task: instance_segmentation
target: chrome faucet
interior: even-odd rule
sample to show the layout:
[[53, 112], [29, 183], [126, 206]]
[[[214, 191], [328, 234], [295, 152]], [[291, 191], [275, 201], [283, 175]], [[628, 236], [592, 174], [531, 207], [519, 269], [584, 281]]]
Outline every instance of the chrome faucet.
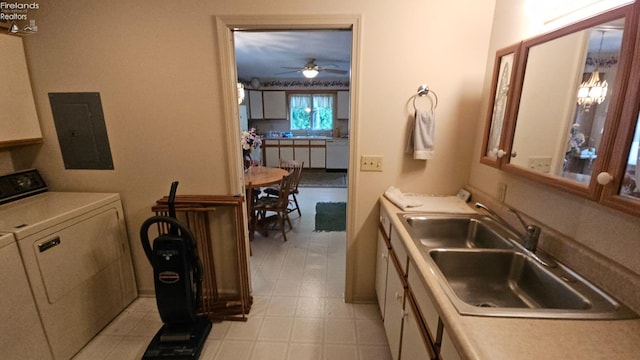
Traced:
[[519, 248], [529, 255], [535, 260], [545, 266], [553, 268], [558, 266], [557, 262], [552, 258], [543, 252], [536, 252], [539, 238], [541, 231], [540, 226], [526, 224], [519, 214], [513, 209], [508, 207], [508, 211], [514, 213], [525, 229], [524, 234], [518, 231], [494, 211], [480, 203], [476, 203], [475, 208], [481, 208], [488, 212], [492, 217], [519, 236], [523, 243], [522, 245], [515, 241], [512, 242]]
[[482, 208], [496, 218], [505, 225], [511, 230], [518, 234], [523, 242], [523, 246], [528, 250], [532, 252], [536, 251], [539, 238], [541, 232], [541, 228], [539, 226], [528, 224], [525, 222], [515, 209], [509, 208], [508, 207], [508, 211], [513, 213], [518, 219], [523, 226], [525, 230], [525, 232], [521, 234], [520, 232], [515, 229], [494, 211], [484, 205], [480, 203], [476, 203], [475, 206], [477, 208]]

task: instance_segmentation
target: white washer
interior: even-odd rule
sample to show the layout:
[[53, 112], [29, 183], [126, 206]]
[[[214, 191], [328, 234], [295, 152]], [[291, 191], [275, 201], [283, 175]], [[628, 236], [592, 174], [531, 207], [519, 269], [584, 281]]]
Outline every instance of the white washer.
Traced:
[[18, 249], [17, 244], [13, 235], [0, 233], [0, 286], [0, 335], [0, 349], [2, 349], [2, 357], [8, 359], [52, 359], [52, 357], [36, 307]]
[[[101, 193], [45, 192], [0, 206], [0, 231], [13, 233], [17, 242], [36, 305], [54, 359], [69, 359], [75, 354], [132, 301], [137, 297], [137, 293], [121, 202], [119, 194]], [[1, 332], [15, 340], [12, 332]]]

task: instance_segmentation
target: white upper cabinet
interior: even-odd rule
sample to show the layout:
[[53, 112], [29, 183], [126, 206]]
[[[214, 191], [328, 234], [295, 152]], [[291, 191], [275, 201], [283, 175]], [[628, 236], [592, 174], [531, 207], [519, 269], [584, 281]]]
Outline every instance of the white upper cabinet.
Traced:
[[6, 86], [0, 87], [0, 126], [0, 148], [41, 142], [42, 136], [34, 101], [23, 45], [22, 38], [5, 34], [0, 34], [0, 77]]
[[263, 96], [262, 91], [248, 90], [249, 104], [249, 111], [250, 119], [264, 119], [263, 106]]
[[287, 119], [286, 95], [285, 91], [263, 91], [264, 119], [280, 119], [284, 120]]
[[337, 91], [337, 119], [349, 119], [350, 115], [350, 98], [349, 91]]

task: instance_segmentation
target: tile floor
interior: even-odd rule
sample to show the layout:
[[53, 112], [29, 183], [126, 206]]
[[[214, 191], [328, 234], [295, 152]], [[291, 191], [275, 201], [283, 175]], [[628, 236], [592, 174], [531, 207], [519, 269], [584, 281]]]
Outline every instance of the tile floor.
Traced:
[[[288, 241], [284, 243], [278, 231], [270, 232], [270, 237], [256, 236], [252, 243], [253, 255], [250, 260], [254, 302], [246, 322], [229, 321], [214, 323], [200, 358], [204, 360], [237, 360], [304, 359], [361, 360], [391, 359], [382, 321], [376, 304], [347, 304], [343, 302], [345, 270], [345, 232], [313, 232], [316, 201], [346, 201], [346, 189], [330, 188], [300, 188], [299, 202], [302, 208], [302, 216], [292, 213], [293, 229], [287, 235]], [[131, 305], [76, 356], [73, 360], [117, 360], [140, 359], [149, 342], [161, 325], [154, 298], [139, 298]]]

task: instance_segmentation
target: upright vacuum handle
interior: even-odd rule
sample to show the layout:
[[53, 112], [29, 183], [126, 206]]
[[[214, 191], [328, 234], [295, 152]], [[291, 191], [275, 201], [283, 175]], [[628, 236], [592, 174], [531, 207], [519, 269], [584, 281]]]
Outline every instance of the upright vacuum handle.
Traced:
[[[175, 198], [179, 182], [178, 181], [174, 181], [171, 185], [170, 192], [168, 200], [168, 205], [169, 217], [174, 219], [178, 219], [177, 218], [175, 207]], [[178, 229], [174, 226], [170, 226], [169, 228], [169, 232], [171, 235], [175, 235], [177, 236], [179, 234]]]

